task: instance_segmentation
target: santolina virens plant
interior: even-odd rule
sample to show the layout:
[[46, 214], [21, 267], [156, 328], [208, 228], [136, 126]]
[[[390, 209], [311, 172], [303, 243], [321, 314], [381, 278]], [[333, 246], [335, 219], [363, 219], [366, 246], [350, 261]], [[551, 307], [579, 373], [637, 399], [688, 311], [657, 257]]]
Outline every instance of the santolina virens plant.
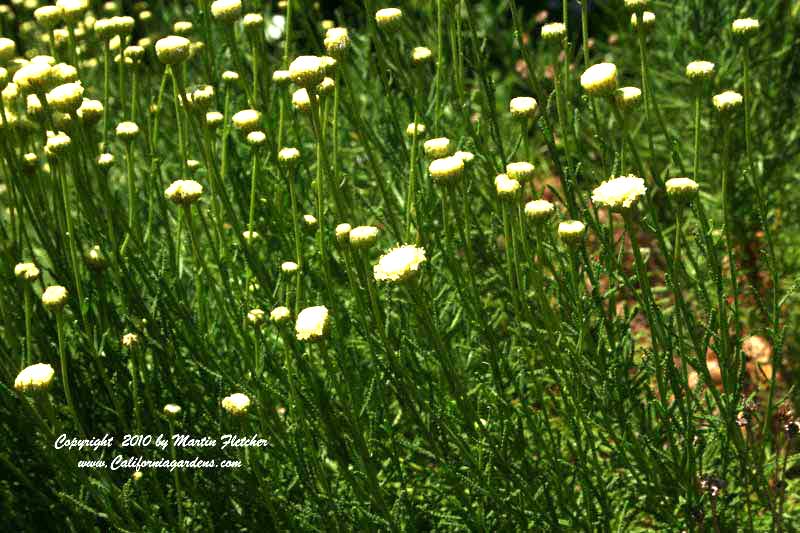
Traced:
[[[790, 531], [798, 508], [794, 471], [798, 422], [792, 411], [796, 314], [796, 138], [797, 8], [790, 2], [610, 2], [556, 2], [542, 13], [516, 1], [344, 2], [336, 8], [309, 0], [172, 2], [13, 1], [0, 5], [0, 225], [2, 393], [4, 522], [13, 530], [49, 529], [148, 531], [169, 530]], [[52, 446], [61, 434], [77, 439], [139, 434], [141, 444], [97, 453], [104, 459], [129, 453], [153, 461], [215, 461], [226, 468], [78, 468], [77, 463], [96, 456]], [[178, 442], [226, 435], [269, 441], [267, 448], [182, 446]], [[143, 443], [160, 435], [168, 439], [162, 448]]]

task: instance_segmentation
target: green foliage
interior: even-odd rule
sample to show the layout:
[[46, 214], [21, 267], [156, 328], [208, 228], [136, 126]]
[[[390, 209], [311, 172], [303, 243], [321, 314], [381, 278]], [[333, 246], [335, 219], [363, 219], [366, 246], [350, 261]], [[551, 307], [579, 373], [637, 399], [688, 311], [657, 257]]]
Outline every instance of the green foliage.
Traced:
[[[134, 32], [121, 28], [122, 43], [102, 40], [102, 19], [122, 14], [117, 6], [95, 1], [76, 21], [49, 33], [21, 1], [1, 11], [2, 35], [14, 39], [19, 57], [47, 55], [76, 67], [86, 97], [103, 103], [103, 112], [58, 113], [46, 93], [65, 78], [29, 95], [22, 88], [23, 59], [1, 56], [12, 85], [4, 89], [0, 138], [0, 500], [8, 529], [98, 531], [427, 530], [450, 531], [793, 531], [798, 517], [790, 355], [797, 349], [798, 220], [794, 213], [800, 145], [797, 121], [800, 6], [794, 1], [652, 2], [653, 28], [634, 30], [622, 1], [594, 2], [591, 19], [569, 8], [565, 41], [543, 42], [535, 14], [516, 1], [401, 1], [402, 19], [379, 25], [375, 0], [342, 2], [335, 25], [349, 28], [347, 52], [325, 71], [334, 88], [308, 87], [311, 96], [303, 110], [291, 102], [298, 86], [272, 77], [299, 56], [326, 54], [323, 16], [310, 0], [291, 0], [290, 9], [256, 0], [244, 4], [265, 20], [224, 22], [209, 1], [133, 3]], [[618, 85], [642, 88], [642, 102], [629, 108], [585, 93], [579, 79], [588, 66], [605, 61], [617, 65]], [[120, 445], [124, 435], [254, 436], [269, 440], [269, 447]], [[638, 175], [648, 190], [625, 208], [607, 209], [595, 188], [611, 177]], [[217, 468], [81, 468], [78, 460], [111, 460], [118, 455], [156, 460], [215, 460]], [[176, 21], [192, 21], [190, 58], [165, 68], [156, 54], [157, 39], [170, 34]], [[472, 153], [446, 182], [430, 176], [428, 139], [449, 137], [451, 149]], [[494, 180], [513, 161], [529, 161], [536, 169], [513, 194], [499, 195]], [[55, 449], [59, 437], [116, 437], [112, 449]], [[41, 391], [20, 384], [24, 367], [49, 363], [56, 375]], [[667, 193], [667, 180], [681, 175], [700, 183], [693, 202]], [[697, 59], [715, 63], [714, 77], [702, 84], [688, 80], [685, 65]], [[733, 111], [717, 112], [711, 97], [728, 89], [743, 94], [743, 104]], [[535, 118], [512, 117], [509, 101], [531, 95], [539, 104]], [[525, 209], [536, 198], [555, 203], [553, 216], [537, 222]], [[746, 39], [733, 37], [732, 21], [757, 17], [761, 28]], [[351, 241], [342, 224], [377, 227], [377, 240]], [[40, 299], [46, 287], [66, 287], [66, 305]], [[586, 233], [570, 240], [559, 222], [581, 220]], [[244, 108], [261, 112], [250, 128], [232, 117]], [[132, 140], [114, 133], [123, 120], [138, 124]], [[28, 280], [15, 267], [33, 262], [41, 273]], [[411, 60], [417, 46], [431, 48], [431, 60]], [[48, 132], [65, 131], [69, 145], [59, 148]], [[278, 155], [285, 146], [300, 150], [297, 162]], [[300, 311], [325, 305], [328, 319]], [[414, 121], [426, 125], [416, 136], [406, 131]]]

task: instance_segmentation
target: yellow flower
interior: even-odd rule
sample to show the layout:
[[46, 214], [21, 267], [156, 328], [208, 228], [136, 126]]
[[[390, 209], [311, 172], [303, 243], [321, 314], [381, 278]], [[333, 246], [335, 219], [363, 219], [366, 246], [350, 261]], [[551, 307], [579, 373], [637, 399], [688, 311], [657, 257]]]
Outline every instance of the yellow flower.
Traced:
[[650, 0], [624, 0], [624, 6], [630, 11], [642, 11], [648, 4]]
[[176, 204], [183, 205], [189, 205], [197, 201], [203, 192], [203, 186], [194, 180], [175, 180], [165, 191], [165, 197]]
[[452, 156], [446, 157], [433, 160], [429, 165], [429, 173], [434, 181], [444, 184], [450, 183], [454, 180], [462, 175], [465, 167], [463, 158]]
[[324, 40], [324, 45], [327, 53], [332, 56], [337, 57], [341, 57], [350, 46], [350, 40], [347, 28], [341, 27], [334, 27], [327, 30]]
[[259, 127], [261, 120], [261, 112], [253, 109], [246, 109], [238, 112], [233, 115], [232, 120], [234, 126], [245, 134], [255, 130]]
[[568, 220], [560, 223], [558, 227], [558, 234], [562, 241], [569, 246], [576, 246], [582, 242], [585, 232], [585, 226], [582, 222], [574, 220]]
[[737, 19], [732, 24], [732, 30], [735, 35], [741, 37], [749, 36], [758, 31], [759, 27], [759, 22], [757, 19], [749, 18]]
[[691, 80], [703, 80], [708, 79], [713, 76], [715, 65], [713, 62], [702, 61], [694, 61], [689, 63], [686, 68], [686, 75]]
[[172, 35], [158, 40], [155, 45], [157, 58], [162, 64], [172, 65], [180, 63], [184, 61], [189, 57], [190, 51], [190, 41], [184, 37]]
[[615, 90], [615, 100], [618, 106], [622, 109], [627, 109], [636, 105], [641, 101], [642, 91], [636, 87], [623, 87]]
[[743, 98], [742, 95], [734, 91], [730, 91], [730, 90], [714, 96], [712, 100], [714, 107], [720, 112], [725, 112], [734, 110], [741, 106], [743, 102]]
[[506, 165], [506, 174], [511, 178], [520, 181], [524, 181], [532, 178], [535, 170], [533, 165], [528, 162], [513, 162]]
[[136, 346], [139, 342], [139, 338], [137, 334], [130, 332], [123, 335], [121, 341], [122, 345], [127, 348], [132, 348]]
[[541, 36], [544, 41], [561, 41], [566, 34], [567, 28], [563, 23], [559, 22], [555, 22], [553, 23], [545, 24], [541, 29]]
[[320, 57], [316, 56], [301, 56], [292, 61], [289, 67], [289, 74], [292, 81], [299, 86], [306, 89], [317, 86], [323, 80], [325, 72], [325, 67]]
[[665, 183], [668, 196], [682, 202], [686, 202], [695, 198], [699, 191], [699, 184], [695, 181], [686, 177], [679, 177], [677, 178], [671, 178]]
[[234, 393], [224, 398], [221, 402], [222, 408], [232, 415], [241, 415], [246, 413], [251, 403], [250, 397], [242, 393]]
[[58, 26], [63, 16], [63, 12], [61, 8], [56, 5], [46, 5], [36, 9], [33, 14], [37, 22], [46, 30], [51, 30]]
[[495, 184], [497, 195], [504, 199], [509, 199], [515, 196], [522, 186], [518, 180], [511, 178], [505, 174], [499, 174], [495, 179]]
[[391, 7], [393, 8], [386, 8], [378, 10], [375, 14], [375, 19], [378, 26], [382, 28], [389, 28], [397, 24], [402, 19], [403, 15], [402, 11], [400, 9]]
[[329, 312], [326, 306], [316, 306], [303, 309], [298, 315], [295, 326], [295, 330], [297, 339], [303, 341], [314, 341], [321, 340], [326, 335], [329, 328]]
[[417, 64], [426, 62], [432, 58], [432, 52], [429, 48], [425, 47], [415, 47], [412, 51], [412, 61]]
[[517, 97], [510, 100], [509, 108], [511, 115], [515, 118], [532, 118], [536, 116], [538, 105], [537, 101], [531, 97]]
[[379, 231], [377, 227], [371, 226], [357, 226], [359, 227], [352, 228], [349, 233], [349, 241], [352, 247], [361, 249], [367, 248], [373, 244], [377, 239]]
[[137, 124], [129, 121], [125, 121], [118, 124], [116, 128], [116, 135], [124, 141], [131, 141], [137, 136], [139, 132], [139, 128]]
[[555, 206], [550, 202], [546, 200], [534, 200], [526, 203], [524, 210], [526, 216], [534, 222], [539, 223], [544, 221], [551, 217], [555, 211]]
[[281, 268], [282, 272], [287, 273], [293, 273], [297, 271], [299, 267], [297, 263], [290, 261], [286, 261], [281, 264]]
[[413, 137], [416, 133], [416, 137], [424, 134], [426, 130], [426, 125], [419, 123], [413, 123], [413, 122], [407, 125], [406, 132], [406, 136]]
[[420, 267], [426, 260], [426, 254], [424, 248], [418, 247], [414, 245], [401, 245], [391, 250], [382, 256], [373, 268], [373, 274], [375, 279], [379, 281], [392, 282], [401, 282], [411, 278], [417, 273]]
[[591, 96], [607, 96], [613, 93], [617, 86], [617, 67], [612, 63], [600, 63], [589, 67], [581, 76], [580, 81], [585, 92]]
[[283, 164], [290, 165], [294, 164], [298, 161], [300, 157], [300, 151], [296, 148], [290, 147], [286, 147], [281, 149], [278, 154], [278, 161]]
[[308, 92], [305, 88], [301, 88], [293, 93], [292, 98], [292, 103], [293, 107], [299, 111], [303, 112], [311, 110], [311, 102], [310, 97]]
[[48, 63], [30, 62], [19, 69], [13, 76], [13, 81], [20, 91], [24, 92], [43, 92], [47, 87], [50, 82], [51, 76], [51, 67]]
[[28, 263], [19, 263], [15, 266], [14, 271], [15, 276], [19, 279], [32, 282], [37, 280], [40, 275], [40, 271], [35, 264], [30, 262]]
[[66, 303], [68, 296], [68, 291], [64, 286], [48, 286], [42, 295], [42, 304], [49, 310], [55, 312], [61, 311]]
[[254, 147], [262, 146], [266, 140], [266, 134], [262, 131], [253, 131], [248, 133], [246, 137], [246, 142], [250, 145]]
[[173, 32], [178, 35], [185, 35], [189, 33], [193, 30], [193, 23], [188, 21], [176, 21], [173, 25]]
[[440, 138], [436, 138], [426, 141], [423, 146], [425, 154], [432, 158], [442, 158], [450, 155], [452, 152], [451, 141], [447, 138], [442, 137]]
[[290, 318], [291, 314], [290, 310], [284, 306], [280, 306], [273, 309], [270, 313], [270, 319], [272, 322], [279, 323], [284, 321]]
[[347, 223], [340, 223], [335, 228], [335, 235], [338, 242], [342, 243], [349, 242], [349, 234], [352, 229], [351, 225]]
[[55, 372], [51, 365], [43, 363], [39, 363], [27, 367], [20, 371], [15, 380], [14, 387], [17, 391], [23, 392], [44, 390], [48, 388], [52, 382]]
[[163, 413], [168, 417], [172, 418], [176, 417], [181, 413], [182, 409], [179, 405], [170, 403], [171, 404], [166, 404], [163, 408]]
[[241, 0], [215, 0], [211, 5], [211, 12], [213, 17], [217, 20], [227, 23], [233, 22], [240, 16], [242, 8]]
[[263, 321], [265, 317], [265, 313], [263, 310], [255, 308], [257, 309], [251, 309], [247, 314], [247, 319], [249, 323], [255, 326], [260, 325]]
[[[650, 30], [654, 26], [656, 18], [655, 14], [652, 12], [646, 11], [642, 13], [643, 27], [645, 31]], [[638, 28], [638, 16], [636, 12], [631, 15], [630, 21], [633, 28]]]
[[613, 211], [622, 211], [630, 209], [646, 192], [646, 187], [644, 184], [644, 180], [633, 175], [614, 178], [604, 182], [593, 190], [592, 196], [592, 200], [596, 205], [607, 207]]

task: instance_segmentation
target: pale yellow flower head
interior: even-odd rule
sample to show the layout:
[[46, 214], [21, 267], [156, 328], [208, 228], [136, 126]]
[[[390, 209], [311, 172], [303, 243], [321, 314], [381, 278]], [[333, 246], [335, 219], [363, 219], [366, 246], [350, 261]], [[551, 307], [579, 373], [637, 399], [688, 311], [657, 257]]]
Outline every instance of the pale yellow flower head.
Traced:
[[585, 92], [591, 96], [607, 96], [613, 93], [617, 86], [617, 67], [612, 63], [600, 63], [590, 67], [581, 75], [580, 82]]
[[40, 271], [34, 263], [29, 262], [27, 263], [19, 263], [15, 266], [14, 271], [15, 277], [22, 280], [32, 282], [37, 280], [40, 275]]
[[84, 122], [88, 124], [93, 124], [99, 121], [103, 114], [104, 107], [101, 101], [92, 99], [83, 99], [81, 105], [78, 107], [77, 112], [78, 117]]
[[699, 60], [701, 61], [694, 61], [689, 63], [686, 68], [686, 76], [691, 80], [705, 80], [710, 78], [713, 76], [715, 68], [715, 64], [711, 62]]
[[216, 128], [221, 125], [224, 121], [224, 116], [221, 112], [217, 111], [208, 111], [205, 116], [205, 123], [208, 127], [212, 128]]
[[290, 318], [291, 314], [290, 310], [284, 306], [280, 306], [273, 309], [270, 313], [270, 319], [272, 322], [279, 323], [284, 321]]
[[450, 139], [443, 137], [431, 139], [425, 142], [423, 146], [425, 154], [429, 157], [434, 158], [442, 158], [448, 156], [452, 153], [452, 145]]
[[176, 21], [173, 25], [173, 32], [177, 35], [183, 36], [190, 33], [193, 29], [193, 23], [189, 21]]
[[452, 156], [461, 159], [464, 163], [466, 168], [475, 158], [475, 154], [471, 152], [467, 151], [458, 151]]
[[68, 292], [65, 287], [56, 285], [57, 286], [48, 286], [42, 295], [42, 302], [45, 308], [54, 312], [58, 312], [62, 310], [67, 301], [68, 296]]
[[292, 94], [292, 104], [295, 109], [299, 111], [304, 112], [311, 110], [311, 102], [310, 97], [308, 92], [305, 88], [301, 88], [296, 91]]
[[426, 260], [426, 254], [424, 248], [406, 244], [399, 246], [391, 250], [382, 256], [373, 268], [373, 274], [375, 279], [379, 281], [392, 282], [403, 282], [415, 276], [421, 266]]
[[316, 56], [301, 56], [292, 61], [289, 67], [289, 74], [292, 81], [302, 88], [311, 88], [316, 86], [323, 80], [325, 73], [325, 67], [320, 57]]
[[165, 197], [171, 201], [179, 205], [190, 205], [199, 199], [203, 192], [203, 188], [201, 184], [194, 180], [175, 180], [165, 191]]
[[758, 31], [760, 25], [758, 19], [748, 18], [734, 20], [732, 24], [732, 30], [735, 36], [742, 37], [750, 36]]
[[743, 98], [741, 94], [730, 90], [716, 95], [712, 98], [712, 102], [717, 111], [724, 112], [732, 111], [740, 107], [743, 102]]
[[287, 165], [291, 165], [296, 163], [299, 159], [301, 154], [297, 148], [291, 147], [284, 147], [279, 151], [278, 156], [278, 161], [283, 164]]
[[298, 264], [292, 261], [286, 261], [281, 264], [281, 268], [282, 272], [287, 273], [293, 273], [297, 272], [299, 268]]
[[257, 129], [260, 125], [262, 115], [261, 112], [253, 109], [245, 109], [234, 114], [232, 118], [232, 122], [235, 127], [246, 134]]
[[45, 152], [48, 156], [55, 157], [64, 152], [71, 144], [72, 140], [67, 134], [62, 131], [56, 133], [48, 132], [45, 147]]
[[352, 229], [351, 225], [347, 223], [339, 223], [335, 228], [335, 236], [338, 242], [343, 243], [349, 243], [349, 234]]
[[360, 249], [367, 248], [373, 245], [377, 239], [379, 232], [379, 228], [372, 226], [357, 226], [359, 227], [352, 228], [349, 233], [349, 241], [352, 247]]
[[563, 23], [559, 22], [544, 24], [541, 29], [541, 36], [544, 41], [561, 41], [566, 34], [567, 28]]
[[262, 309], [255, 308], [248, 311], [247, 316], [247, 321], [251, 324], [255, 326], [260, 325], [264, 321], [265, 317], [265, 313]]
[[175, 418], [181, 413], [182, 409], [179, 405], [171, 403], [167, 404], [163, 407], [163, 414], [170, 418]]
[[550, 218], [555, 213], [555, 207], [551, 202], [541, 199], [531, 201], [526, 204], [524, 209], [525, 215], [535, 223], [540, 223]]
[[266, 141], [266, 135], [263, 131], [257, 130], [248, 133], [246, 137], [246, 141], [250, 146], [257, 147], [262, 146]]
[[45, 390], [51, 385], [55, 372], [51, 365], [43, 363], [39, 363], [27, 367], [20, 371], [15, 380], [14, 389], [20, 392], [29, 392]]
[[275, 70], [272, 75], [272, 79], [276, 84], [281, 85], [285, 85], [291, 80], [290, 75], [288, 70]]
[[420, 136], [424, 134], [426, 130], [426, 126], [421, 123], [415, 123], [411, 122], [413, 123], [409, 123], [406, 129], [406, 136], [413, 137], [416, 133], [416, 136]]
[[606, 207], [614, 211], [624, 211], [632, 208], [639, 199], [644, 196], [647, 190], [643, 179], [633, 175], [629, 175], [611, 179], [604, 182], [593, 190], [592, 195], [592, 201], [599, 207]]
[[495, 186], [498, 196], [503, 199], [511, 199], [517, 194], [521, 187], [520, 181], [509, 177], [507, 174], [499, 174], [495, 179]]
[[256, 231], [254, 231], [246, 230], [242, 232], [242, 236], [246, 242], [250, 243], [260, 239], [260, 234]]
[[211, 11], [213, 18], [225, 23], [231, 23], [238, 19], [241, 14], [242, 8], [241, 0], [215, 0], [211, 5]]
[[446, 157], [433, 160], [429, 165], [429, 172], [433, 181], [443, 184], [449, 184], [462, 175], [465, 167], [463, 158], [453, 156]]
[[583, 240], [586, 228], [582, 222], [574, 220], [569, 220], [560, 223], [558, 227], [558, 234], [562, 241], [569, 246], [575, 246], [580, 244]]
[[39, 93], [45, 91], [50, 83], [51, 79], [51, 67], [49, 64], [40, 62], [31, 62], [19, 68], [13, 77], [13, 81], [20, 91], [24, 93], [35, 92]]
[[133, 140], [139, 133], [139, 128], [137, 124], [129, 121], [125, 121], [118, 124], [115, 131], [117, 136], [124, 141], [128, 142]]
[[692, 200], [699, 194], [699, 184], [695, 181], [687, 177], [670, 178], [665, 184], [667, 193], [669, 197], [681, 202], [687, 202]]
[[375, 19], [378, 26], [382, 28], [390, 28], [399, 23], [403, 16], [403, 12], [397, 8], [392, 7], [388, 8], [379, 9], [375, 14]]
[[126, 348], [132, 348], [136, 346], [139, 342], [139, 336], [135, 333], [130, 332], [123, 335], [121, 339], [121, 344]]
[[622, 109], [628, 109], [635, 106], [640, 103], [642, 96], [642, 91], [637, 87], [628, 86], [620, 88], [615, 91], [615, 100], [618, 106]]
[[16, 55], [16, 44], [13, 40], [6, 37], [0, 37], [0, 63], [5, 63], [11, 59]]
[[510, 101], [509, 108], [511, 115], [515, 118], [532, 118], [536, 116], [538, 108], [538, 103], [533, 97], [515, 97]]
[[[646, 30], [650, 30], [655, 25], [656, 17], [654, 13], [649, 11], [645, 11], [642, 13], [643, 29]], [[637, 13], [633, 13], [630, 18], [630, 22], [633, 28], [638, 28], [638, 22], [639, 18]]]
[[242, 393], [234, 393], [224, 398], [221, 402], [222, 408], [230, 414], [235, 416], [242, 415], [246, 413], [251, 403], [250, 397]]
[[155, 46], [157, 58], [162, 64], [172, 65], [180, 63], [184, 61], [189, 57], [191, 44], [189, 40], [184, 37], [173, 35], [158, 40]]
[[48, 5], [36, 8], [33, 14], [36, 21], [46, 30], [51, 30], [59, 25], [63, 17], [63, 12], [61, 8], [56, 5]]
[[514, 162], [506, 164], [506, 174], [511, 178], [522, 182], [530, 179], [533, 177], [535, 168], [533, 164], [524, 161], [522, 162]]
[[303, 309], [298, 315], [295, 326], [296, 338], [301, 341], [317, 341], [323, 339], [327, 333], [329, 328], [329, 312], [326, 306], [316, 306]]
[[324, 40], [324, 45], [327, 53], [334, 57], [341, 57], [350, 46], [350, 39], [348, 29], [343, 27], [334, 27], [327, 30]]
[[624, 6], [630, 11], [636, 12], [644, 10], [649, 4], [649, 0], [624, 0]]
[[432, 52], [430, 48], [424, 47], [415, 47], [412, 51], [411, 57], [413, 62], [417, 64], [424, 63], [428, 61], [432, 58]]

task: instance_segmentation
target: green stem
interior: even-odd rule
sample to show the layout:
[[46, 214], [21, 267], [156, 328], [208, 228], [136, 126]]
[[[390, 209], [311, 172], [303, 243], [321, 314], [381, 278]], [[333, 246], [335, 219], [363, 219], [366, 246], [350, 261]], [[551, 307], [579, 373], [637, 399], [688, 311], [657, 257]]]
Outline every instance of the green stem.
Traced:
[[63, 386], [67, 405], [74, 419], [77, 428], [82, 438], [86, 438], [86, 434], [80, 421], [71, 390], [69, 374], [69, 363], [65, 349], [64, 330], [64, 325], [63, 310], [57, 310], [56, 314], [59, 358], [60, 360]]

